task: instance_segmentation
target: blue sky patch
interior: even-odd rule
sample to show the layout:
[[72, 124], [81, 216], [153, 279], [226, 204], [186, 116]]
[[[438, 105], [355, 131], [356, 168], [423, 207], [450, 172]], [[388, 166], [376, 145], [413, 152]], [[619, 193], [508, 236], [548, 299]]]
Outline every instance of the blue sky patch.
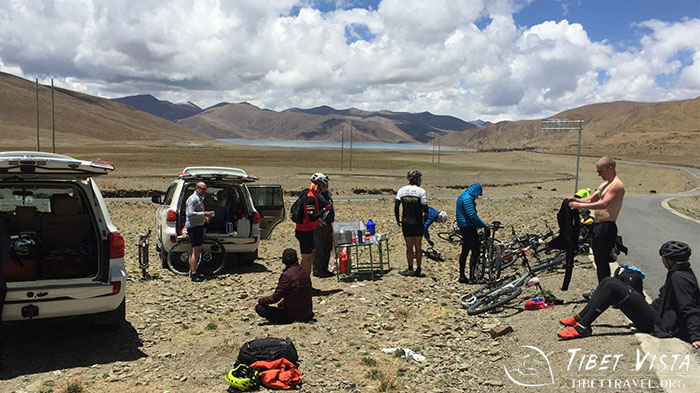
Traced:
[[603, 85], [611, 78], [609, 74], [608, 74], [606, 70], [597, 70], [597, 81], [598, 85]]
[[369, 42], [373, 40], [375, 36], [368, 27], [364, 24], [350, 24], [345, 26], [345, 31], [346, 43], [349, 45], [359, 40], [363, 40]]

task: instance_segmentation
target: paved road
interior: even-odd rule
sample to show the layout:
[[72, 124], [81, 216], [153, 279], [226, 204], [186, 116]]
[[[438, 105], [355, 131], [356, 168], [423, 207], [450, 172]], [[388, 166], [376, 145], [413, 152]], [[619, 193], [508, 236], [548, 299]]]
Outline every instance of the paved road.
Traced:
[[[696, 261], [695, 266], [696, 272], [700, 272], [700, 225], [696, 223], [680, 217], [662, 208], [661, 203], [664, 199], [674, 197], [700, 194], [700, 188], [692, 191], [669, 195], [644, 195], [626, 196], [623, 205], [618, 221], [619, 234], [623, 237], [623, 242], [630, 249], [629, 256], [622, 255], [620, 261], [635, 264], [647, 273], [645, 281], [645, 290], [652, 298], [656, 298], [659, 289], [664, 283], [667, 271], [663, 266], [658, 255], [658, 249], [666, 240], [678, 240], [688, 243], [694, 251], [690, 261]], [[699, 178], [700, 170], [691, 168], [682, 168]]]

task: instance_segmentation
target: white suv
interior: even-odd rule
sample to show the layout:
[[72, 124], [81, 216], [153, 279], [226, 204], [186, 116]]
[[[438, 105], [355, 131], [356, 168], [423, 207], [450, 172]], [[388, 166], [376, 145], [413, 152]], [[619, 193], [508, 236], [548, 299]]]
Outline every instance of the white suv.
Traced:
[[113, 164], [99, 161], [84, 161], [57, 154], [18, 151], [0, 153], [0, 217], [5, 221], [11, 236], [11, 257], [4, 265], [2, 270], [8, 289], [2, 316], [2, 321], [17, 321], [93, 314], [95, 322], [117, 329], [125, 317], [125, 297], [124, 240], [111, 221], [107, 208], [99, 190], [92, 177], [106, 174], [114, 170]]
[[156, 239], [156, 248], [160, 255], [163, 268], [167, 266], [167, 254], [177, 240], [177, 236], [182, 233], [186, 218], [186, 200], [194, 191], [197, 182], [204, 181], [208, 186], [203, 202], [206, 210], [215, 212], [209, 223], [205, 225], [206, 235], [222, 242], [228, 255], [235, 254], [239, 263], [250, 264], [257, 258], [259, 241], [268, 238], [275, 226], [285, 219], [285, 213], [282, 189], [280, 185], [253, 185], [259, 178], [247, 175], [242, 169], [221, 167], [187, 167], [169, 186], [162, 201], [160, 195], [152, 196], [152, 201], [159, 204], [155, 217]]

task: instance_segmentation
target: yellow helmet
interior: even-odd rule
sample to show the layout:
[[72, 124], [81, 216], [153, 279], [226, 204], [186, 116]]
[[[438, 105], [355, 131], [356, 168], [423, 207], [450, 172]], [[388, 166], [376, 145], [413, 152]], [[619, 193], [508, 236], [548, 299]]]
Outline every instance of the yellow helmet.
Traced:
[[255, 387], [258, 383], [258, 371], [242, 363], [235, 363], [234, 368], [225, 375], [225, 379], [236, 389], [242, 391]]
[[590, 190], [586, 188], [585, 188], [577, 191], [574, 195], [579, 198], [586, 198], [590, 196]]

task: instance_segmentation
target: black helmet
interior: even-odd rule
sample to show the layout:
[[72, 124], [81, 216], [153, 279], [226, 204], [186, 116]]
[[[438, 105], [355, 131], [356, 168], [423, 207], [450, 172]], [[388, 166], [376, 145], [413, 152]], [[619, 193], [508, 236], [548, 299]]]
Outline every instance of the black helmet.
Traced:
[[691, 249], [688, 244], [678, 241], [668, 241], [663, 244], [659, 250], [659, 255], [667, 258], [675, 262], [684, 262], [688, 261], [691, 254]]
[[422, 176], [422, 173], [418, 170], [409, 170], [407, 174], [407, 179], [410, 181]]

